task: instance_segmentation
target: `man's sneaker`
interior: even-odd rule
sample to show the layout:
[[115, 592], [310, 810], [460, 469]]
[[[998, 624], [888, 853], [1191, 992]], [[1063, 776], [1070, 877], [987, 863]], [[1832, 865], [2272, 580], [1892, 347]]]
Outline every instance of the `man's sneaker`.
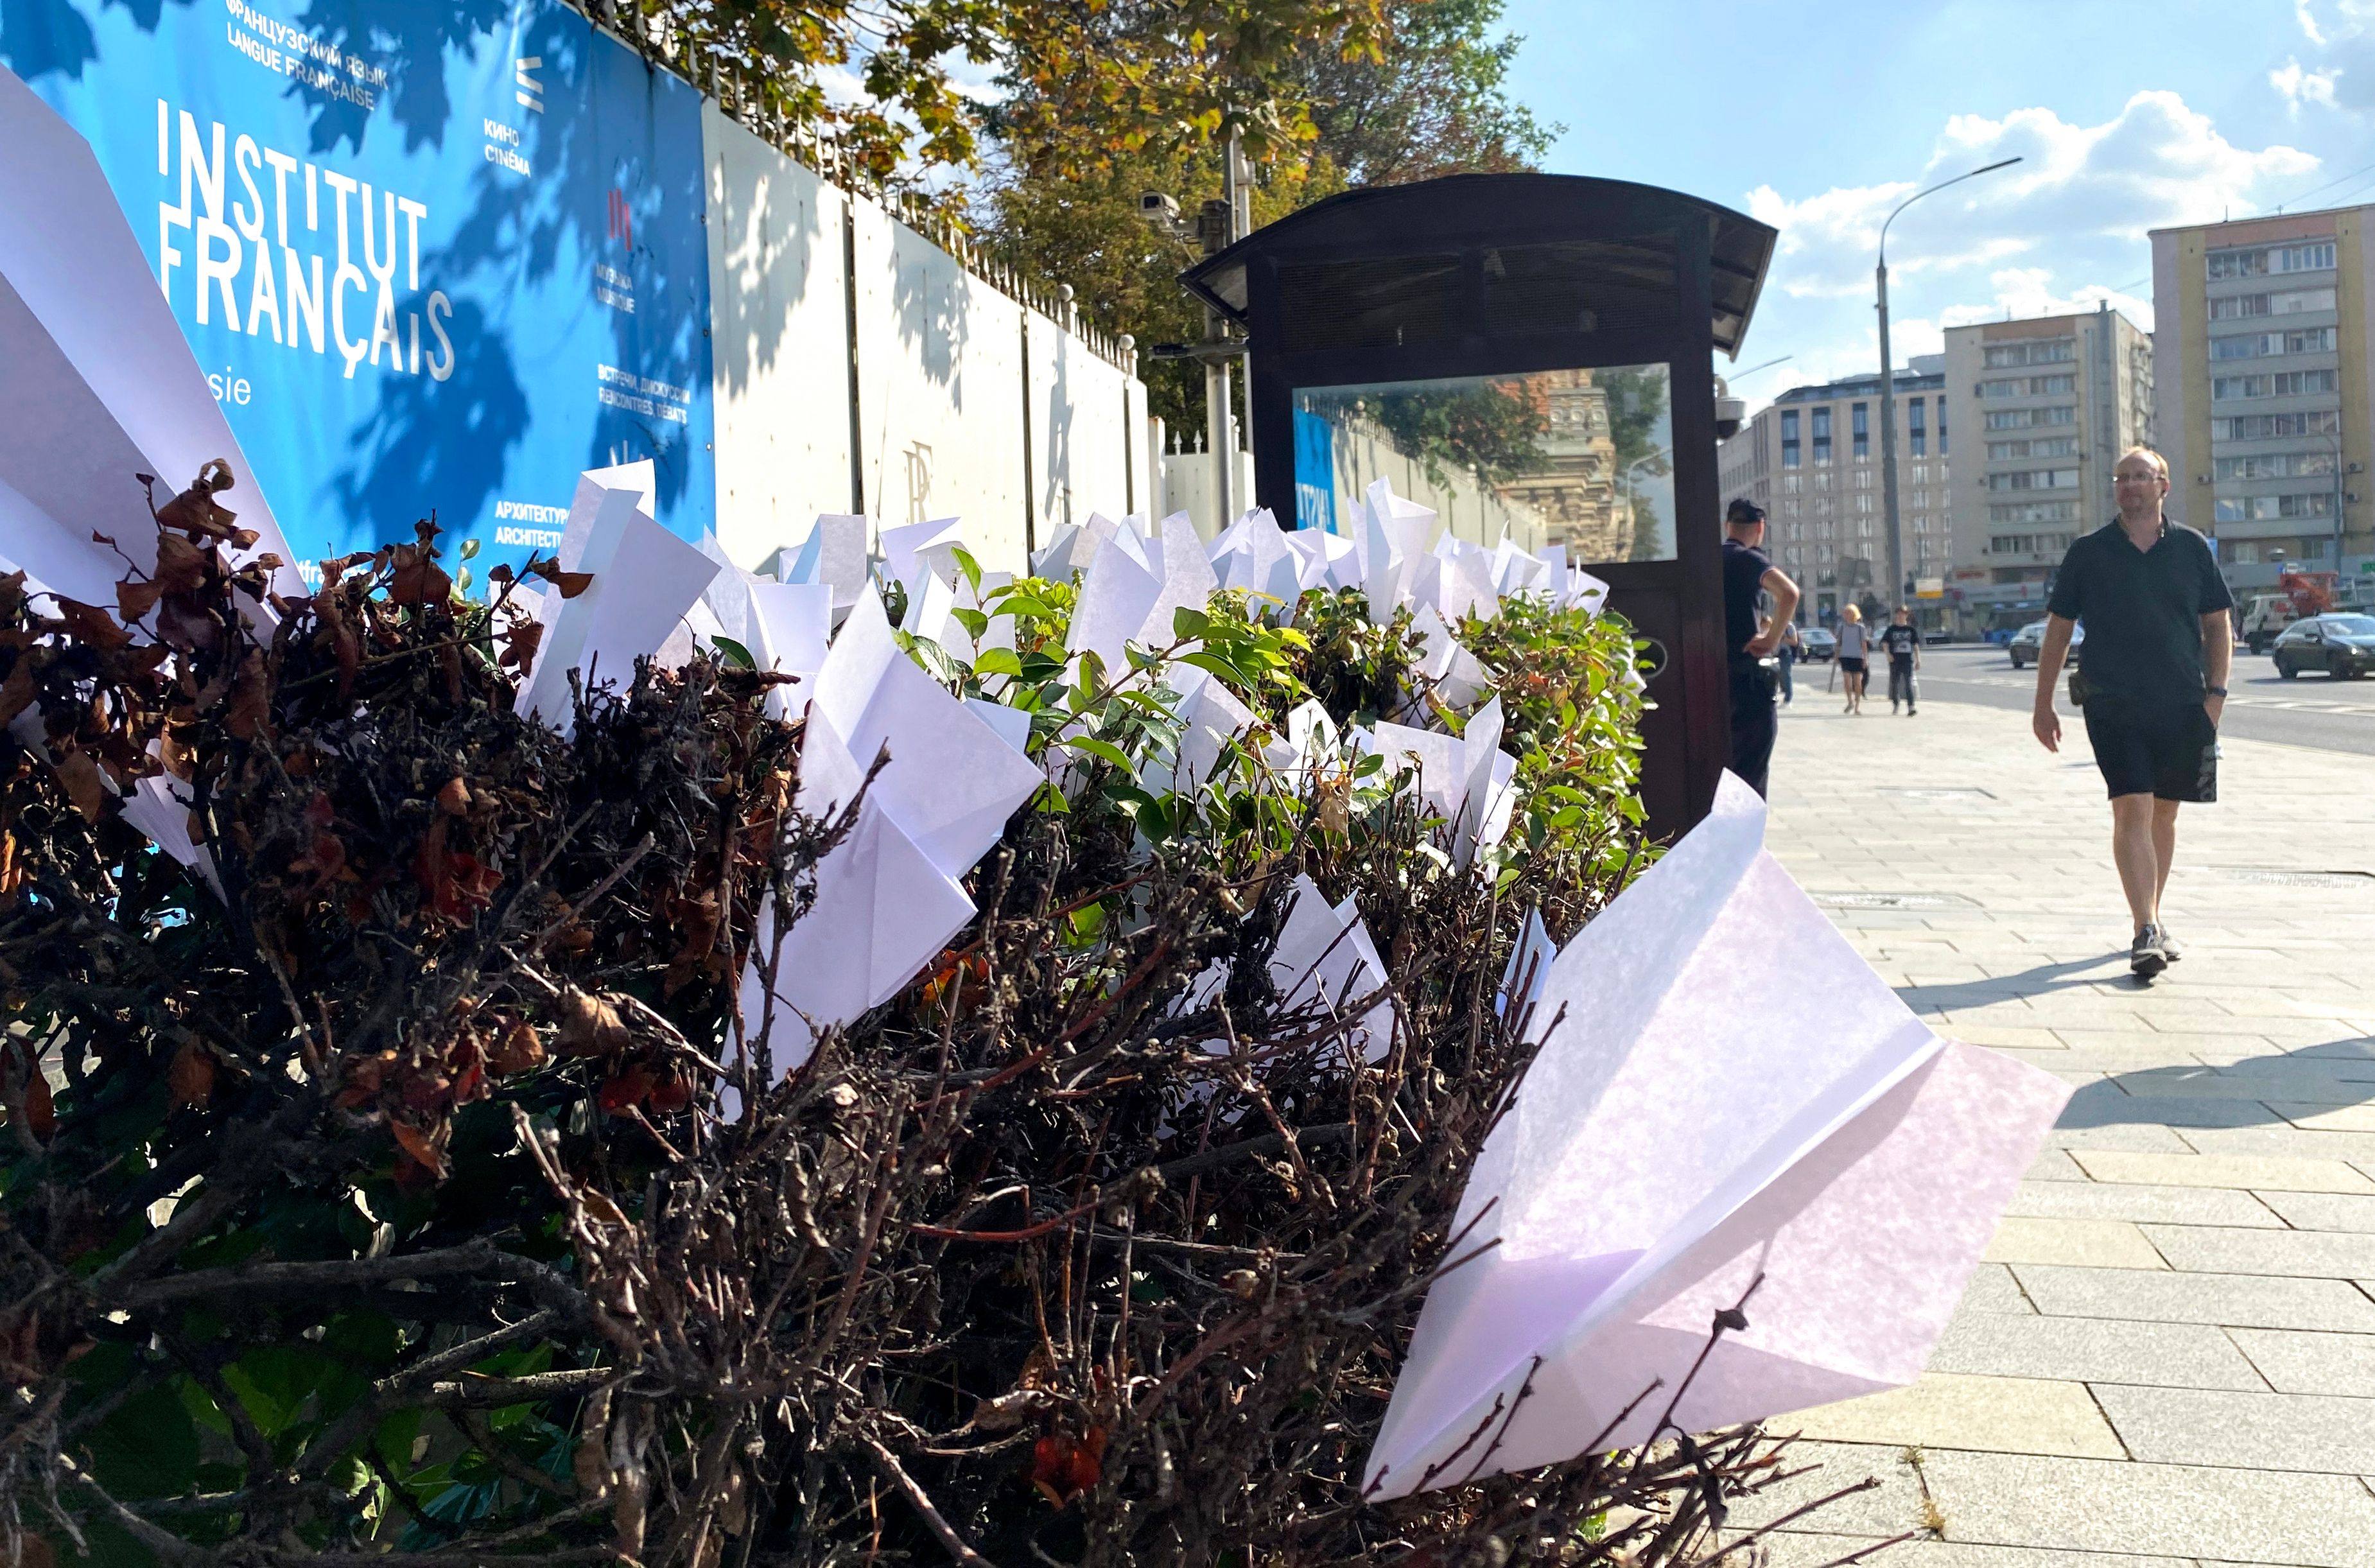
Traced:
[[2180, 946], [2175, 937], [2162, 926], [2158, 932], [2160, 948], [2167, 961], [2171, 964], [2180, 961], [2182, 954]]
[[2131, 947], [2131, 971], [2138, 979], [2148, 980], [2157, 975], [2167, 967], [2168, 960], [2161, 932], [2156, 925], [2146, 925], [2138, 931]]

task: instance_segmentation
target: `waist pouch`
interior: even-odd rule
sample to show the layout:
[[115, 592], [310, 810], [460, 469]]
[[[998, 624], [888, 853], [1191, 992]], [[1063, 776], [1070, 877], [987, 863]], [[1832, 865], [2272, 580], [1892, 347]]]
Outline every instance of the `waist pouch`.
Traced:
[[1735, 655], [1729, 662], [1730, 674], [1736, 685], [1767, 701], [1778, 696], [1780, 682], [1778, 659], [1770, 656], [1761, 659], [1752, 659], [1743, 655]]

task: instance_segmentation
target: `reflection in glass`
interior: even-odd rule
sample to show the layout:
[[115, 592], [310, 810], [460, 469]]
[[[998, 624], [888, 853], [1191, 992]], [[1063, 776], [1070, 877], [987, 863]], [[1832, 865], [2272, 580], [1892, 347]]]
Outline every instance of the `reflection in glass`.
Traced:
[[1294, 394], [1298, 525], [1350, 533], [1353, 506], [1372, 478], [1388, 478], [1398, 493], [1436, 508], [1461, 536], [1491, 544], [1504, 532], [1523, 549], [1564, 544], [1568, 560], [1584, 563], [1671, 560], [1675, 554], [1668, 366], [1651, 364], [1304, 388]]

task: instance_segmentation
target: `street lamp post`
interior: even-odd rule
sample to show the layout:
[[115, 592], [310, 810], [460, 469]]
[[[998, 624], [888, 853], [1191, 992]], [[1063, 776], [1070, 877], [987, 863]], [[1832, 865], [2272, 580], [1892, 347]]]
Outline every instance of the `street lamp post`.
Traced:
[[1628, 526], [1637, 524], [1637, 494], [1633, 476], [1634, 470], [1644, 465], [1670, 455], [1672, 447], [1660, 447], [1625, 465], [1620, 477], [1625, 491]]
[[1881, 230], [1876, 275], [1881, 372], [1881, 407], [1884, 505], [1889, 570], [1889, 606], [1905, 601], [1904, 550], [1899, 513], [1894, 408], [1893, 361], [1890, 343], [1885, 241], [1888, 226], [1912, 203], [1954, 184], [2023, 160], [2014, 156], [1916, 192], [1893, 210]]

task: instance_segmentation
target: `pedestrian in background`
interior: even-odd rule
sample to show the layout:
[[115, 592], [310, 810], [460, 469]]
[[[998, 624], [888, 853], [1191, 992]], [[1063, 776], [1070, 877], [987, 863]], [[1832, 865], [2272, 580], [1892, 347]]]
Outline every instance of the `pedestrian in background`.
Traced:
[[2180, 955], [2161, 920], [2159, 906], [2173, 858], [2180, 805], [2216, 800], [2217, 735], [2231, 658], [2230, 595], [2205, 536], [2166, 517], [2168, 467], [2157, 453], [2139, 447], [2121, 456], [2113, 472], [2118, 518], [2073, 542], [2056, 576], [2038, 664], [2032, 727], [2041, 745], [2057, 752], [2062, 728], [2054, 706], [2054, 688], [2076, 626], [2084, 623], [2086, 654], [2073, 683], [2112, 811], [2114, 859], [2134, 925], [2130, 967], [2139, 980], [2149, 981]]
[[1850, 603], [1842, 610], [1842, 618], [1836, 633], [1837, 641], [1837, 660], [1846, 694], [1845, 713], [1860, 713], [1867, 678], [1869, 645], [1869, 633], [1863, 623], [1861, 610]]
[[[1726, 641], [1731, 694], [1731, 769], [1762, 796], [1766, 793], [1770, 759], [1778, 734], [1778, 667], [1771, 660], [1797, 610], [1801, 590], [1764, 554], [1765, 512], [1747, 498], [1737, 498], [1728, 506], [1722, 554]], [[1768, 593], [1774, 601], [1772, 614], [1760, 625], [1758, 599]]]
[[1802, 652], [1802, 641], [1794, 619], [1784, 624], [1782, 637], [1776, 650], [1778, 662], [1782, 705], [1790, 705], [1793, 701], [1793, 667]]
[[1893, 614], [1892, 624], [1882, 632], [1879, 640], [1888, 658], [1889, 696], [1893, 713], [1898, 711], [1900, 701], [1908, 716], [1916, 711], [1917, 692], [1915, 675], [1920, 661], [1920, 635], [1908, 607], [1899, 606]]

